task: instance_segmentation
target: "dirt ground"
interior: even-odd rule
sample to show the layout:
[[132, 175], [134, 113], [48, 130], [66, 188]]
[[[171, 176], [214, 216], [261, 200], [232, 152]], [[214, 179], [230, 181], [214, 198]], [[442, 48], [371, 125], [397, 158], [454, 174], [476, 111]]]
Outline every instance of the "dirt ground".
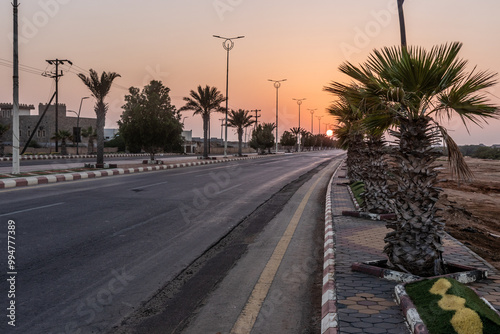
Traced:
[[445, 168], [439, 172], [441, 181], [438, 186], [444, 189], [438, 204], [443, 210], [439, 213], [446, 219], [446, 231], [454, 237], [462, 242], [479, 255], [500, 270], [500, 161], [475, 159], [466, 157], [466, 161], [476, 177], [472, 182], [459, 184], [451, 179], [446, 160], [440, 161]]

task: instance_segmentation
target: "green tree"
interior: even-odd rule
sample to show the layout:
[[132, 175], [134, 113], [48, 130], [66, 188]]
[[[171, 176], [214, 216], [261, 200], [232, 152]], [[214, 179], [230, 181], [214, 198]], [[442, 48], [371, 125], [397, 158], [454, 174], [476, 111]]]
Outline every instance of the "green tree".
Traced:
[[10, 128], [10, 125], [0, 123], [0, 156], [3, 156], [4, 154], [5, 147], [3, 138]]
[[89, 72], [89, 77], [81, 73], [78, 76], [91, 92], [92, 96], [96, 99], [96, 103], [94, 107], [94, 110], [96, 114], [97, 140], [97, 159], [96, 163], [101, 166], [104, 162], [104, 131], [106, 114], [109, 107], [104, 101], [110, 90], [113, 82], [120, 75], [114, 72], [102, 72], [100, 79], [96, 70], [90, 69]]
[[123, 137], [127, 146], [132, 147], [140, 147], [146, 152], [150, 154], [151, 161], [155, 159], [155, 154], [161, 152], [168, 146], [180, 145], [182, 141], [182, 125], [180, 121], [180, 116], [177, 112], [175, 106], [171, 105], [171, 100], [169, 95], [170, 89], [166, 87], [159, 81], [152, 80], [149, 85], [145, 86], [141, 92], [138, 88], [132, 87], [129, 90], [129, 94], [125, 96], [125, 101], [124, 110], [118, 122], [121, 136]]
[[251, 114], [250, 116], [250, 111], [246, 110], [239, 109], [238, 111], [231, 110], [228, 116], [228, 126], [236, 128], [239, 143], [238, 148], [238, 156], [242, 157], [242, 141], [244, 129], [250, 126], [255, 123]]
[[53, 137], [50, 139], [53, 139], [57, 141], [61, 141], [61, 154], [63, 155], [67, 155], [67, 140], [72, 140], [72, 134], [67, 130], [60, 130], [56, 133], [54, 133]]
[[219, 105], [226, 100], [225, 98], [217, 88], [206, 85], [206, 87], [198, 86], [197, 91], [190, 90], [190, 96], [183, 98], [186, 104], [178, 110], [180, 111], [189, 110], [194, 111], [193, 115], [199, 114], [203, 117], [203, 122], [204, 142], [203, 157], [208, 159], [208, 129], [210, 121], [210, 114], [213, 112], [223, 112], [226, 110]]
[[93, 154], [94, 152], [94, 142], [97, 138], [97, 133], [95, 129], [91, 126], [87, 127], [89, 128], [83, 128], [81, 132], [82, 137], [87, 138], [88, 138], [88, 141], [87, 154]]
[[280, 143], [289, 153], [291, 149], [292, 148], [296, 145], [297, 141], [297, 138], [292, 132], [288, 131], [284, 131], [280, 140]]
[[434, 275], [443, 273], [442, 253], [443, 249], [443, 230], [444, 224], [436, 214], [436, 203], [439, 197], [439, 190], [436, 186], [438, 172], [432, 167], [437, 157], [433, 147], [443, 139], [446, 143], [451, 168], [457, 177], [466, 179], [472, 176], [457, 146], [440, 121], [455, 116], [460, 117], [464, 123], [471, 122], [478, 124], [487, 118], [498, 117], [498, 107], [489, 103], [483, 91], [496, 83], [495, 74], [487, 71], [466, 71], [467, 61], [457, 57], [463, 44], [454, 43], [435, 47], [428, 51], [420, 47], [393, 47], [374, 51], [363, 65], [357, 66], [347, 63], [341, 65], [340, 70], [358, 82], [366, 109], [378, 111], [366, 121], [372, 127], [378, 127], [390, 123], [396, 127], [390, 133], [397, 138], [398, 148], [394, 155], [394, 165], [398, 167], [392, 170], [397, 186], [394, 196], [397, 223], [390, 226], [395, 230], [387, 234], [385, 251], [391, 263], [403, 270], [423, 276]]
[[275, 142], [275, 138], [273, 132], [276, 127], [274, 123], [264, 123], [258, 125], [256, 129], [252, 133], [252, 138], [250, 142], [250, 146], [255, 149], [260, 151], [261, 154], [263, 154], [267, 148], [270, 154], [270, 149], [274, 146]]

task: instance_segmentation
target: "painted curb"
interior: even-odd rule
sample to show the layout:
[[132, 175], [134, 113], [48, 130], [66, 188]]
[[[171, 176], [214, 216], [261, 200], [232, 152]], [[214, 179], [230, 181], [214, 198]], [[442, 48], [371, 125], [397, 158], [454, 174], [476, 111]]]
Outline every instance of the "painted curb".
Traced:
[[232, 158], [221, 160], [198, 161], [196, 162], [181, 163], [167, 164], [155, 166], [140, 167], [132, 168], [119, 168], [104, 170], [100, 170], [85, 172], [70, 173], [47, 175], [0, 180], [0, 189], [4, 189], [17, 187], [28, 186], [78, 180], [83, 179], [97, 178], [107, 176], [130, 174], [144, 172], [181, 168], [204, 165], [228, 162], [263, 158], [268, 156], [258, 156], [239, 158]]
[[321, 334], [338, 334], [338, 327], [337, 300], [334, 276], [335, 274], [335, 248], [334, 239], [335, 233], [333, 227], [332, 202], [331, 197], [332, 183], [344, 161], [341, 161], [338, 167], [333, 174], [327, 188], [325, 204], [325, 226], [324, 249], [323, 275], [322, 306]]
[[[86, 154], [80, 155], [25, 155], [21, 156], [19, 160], [45, 160], [66, 159], [90, 158], [94, 158], [98, 157], [94, 154], [90, 155]], [[132, 157], [149, 156], [149, 154], [107, 154], [103, 157]], [[0, 161], [12, 161], [12, 157], [0, 157]], [[162, 156], [178, 155], [173, 153], [165, 153]]]

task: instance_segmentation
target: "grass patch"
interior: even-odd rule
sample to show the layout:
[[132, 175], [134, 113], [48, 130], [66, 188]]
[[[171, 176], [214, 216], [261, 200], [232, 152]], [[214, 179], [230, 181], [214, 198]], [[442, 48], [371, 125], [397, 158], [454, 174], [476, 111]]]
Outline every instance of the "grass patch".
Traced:
[[500, 316], [484, 303], [473, 290], [453, 279], [447, 278], [436, 278], [427, 280], [420, 281], [406, 285], [406, 290], [416, 307], [427, 328], [431, 334], [461, 334], [465, 333], [470, 334], [496, 334], [500, 333]]
[[361, 195], [361, 194], [365, 192], [364, 183], [360, 181], [358, 181], [349, 185], [358, 204], [361, 206], [363, 205], [364, 201]]

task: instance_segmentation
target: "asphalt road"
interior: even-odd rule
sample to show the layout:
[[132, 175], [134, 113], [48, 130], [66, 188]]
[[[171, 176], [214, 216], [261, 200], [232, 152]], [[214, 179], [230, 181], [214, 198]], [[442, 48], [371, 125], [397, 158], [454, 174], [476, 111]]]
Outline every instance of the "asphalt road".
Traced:
[[[140, 174], [127, 175], [0, 191], [0, 240], [2, 277], [7, 271], [7, 242], [8, 220], [15, 222], [16, 241], [16, 327], [8, 326], [5, 315], [0, 324], [0, 333], [104, 333], [129, 315], [164, 286], [276, 192], [308, 171], [337, 155], [341, 151], [323, 151], [298, 155], [286, 155], [254, 160]], [[7, 279], [0, 281], [0, 308], [6, 310], [9, 302], [4, 292], [9, 290]]]

